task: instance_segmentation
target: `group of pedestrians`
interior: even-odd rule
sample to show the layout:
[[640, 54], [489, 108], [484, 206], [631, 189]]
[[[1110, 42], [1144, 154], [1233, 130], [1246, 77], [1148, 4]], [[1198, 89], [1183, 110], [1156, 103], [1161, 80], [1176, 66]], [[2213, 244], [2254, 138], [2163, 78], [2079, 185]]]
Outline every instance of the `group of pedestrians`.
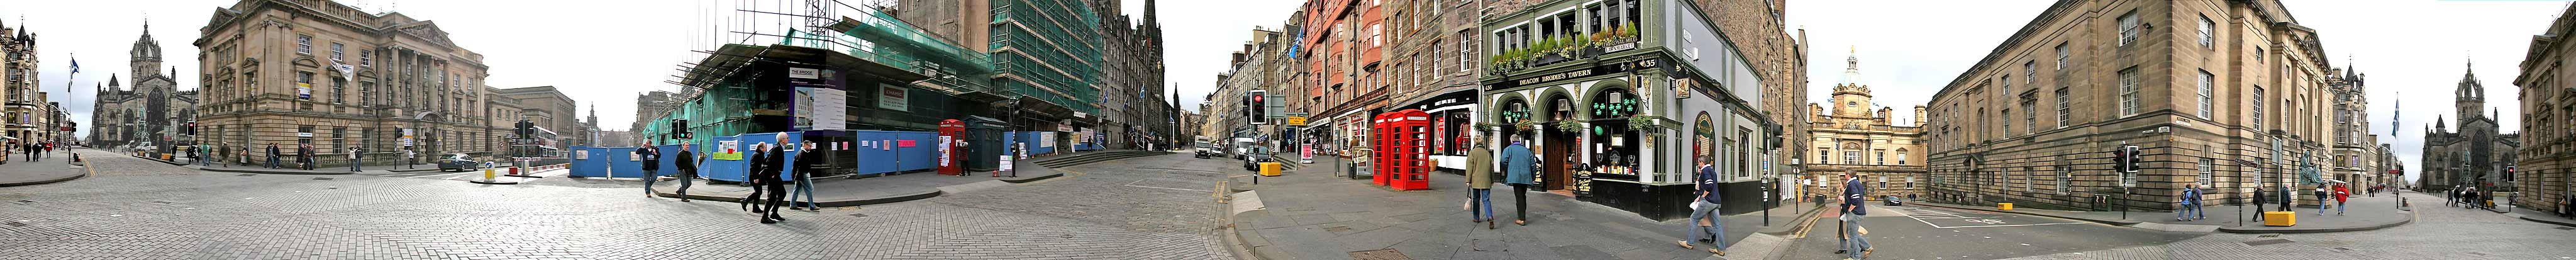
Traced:
[[1494, 229], [1499, 219], [1494, 216], [1491, 200], [1492, 178], [1496, 171], [1493, 167], [1499, 162], [1505, 183], [1512, 187], [1515, 205], [1515, 225], [1527, 225], [1527, 209], [1526, 194], [1534, 179], [1534, 172], [1537, 168], [1534, 156], [1525, 144], [1520, 141], [1514, 141], [1500, 153], [1501, 159], [1492, 158], [1494, 154], [1482, 142], [1473, 145], [1468, 164], [1469, 203], [1467, 207], [1470, 212], [1472, 223], [1486, 223], [1489, 229]]
[[[747, 162], [747, 184], [753, 188], [751, 193], [737, 202], [739, 209], [757, 214], [760, 223], [769, 224], [789, 221], [780, 214], [782, 205], [788, 210], [820, 211], [813, 193], [812, 176], [818, 174], [823, 163], [824, 149], [810, 141], [790, 145], [788, 133], [778, 133], [775, 143], [765, 142], [754, 144]], [[679, 188], [674, 192], [682, 202], [688, 202], [687, 191], [697, 176], [698, 165], [708, 158], [697, 155], [689, 143], [681, 143], [673, 158]], [[658, 148], [647, 146], [634, 151], [642, 162], [647, 197], [654, 197], [654, 184], [659, 178], [659, 162], [663, 159]], [[790, 156], [795, 157], [792, 164], [788, 162]]]
[[2448, 192], [2449, 196], [2446, 206], [2464, 206], [2470, 209], [2482, 209], [2493, 210], [2492, 198], [2486, 194], [2482, 193], [2475, 187], [2462, 187]]
[[9, 156], [14, 155], [22, 157], [24, 161], [33, 162], [45, 158], [50, 158], [49, 153], [56, 149], [57, 144], [50, 142], [25, 142], [9, 141], [4, 144], [0, 144], [0, 164], [5, 164], [10, 161]]
[[[1539, 166], [1535, 164], [1536, 158], [1525, 142], [1516, 140], [1497, 153], [1489, 150], [1484, 143], [1473, 144], [1469, 152], [1466, 178], [1469, 198], [1466, 207], [1472, 223], [1485, 223], [1488, 229], [1494, 229], [1501, 220], [1493, 214], [1492, 185], [1497, 165], [1506, 185], [1511, 186], [1515, 205], [1515, 225], [1528, 225], [1526, 191], [1532, 187]], [[1694, 171], [1696, 178], [1689, 217], [1685, 219], [1685, 240], [1675, 242], [1678, 246], [1688, 249], [1699, 249], [1693, 242], [1708, 244], [1705, 251], [1723, 257], [1727, 245], [1723, 224], [1720, 219], [1723, 200], [1718, 169], [1710, 157], [1694, 158], [1697, 167]], [[1875, 249], [1865, 238], [1867, 231], [1862, 227], [1861, 220], [1867, 213], [1865, 196], [1869, 189], [1856, 176], [1845, 175], [1843, 198], [1838, 236], [1840, 244], [1834, 254], [1844, 255], [1850, 259], [1866, 258]]]

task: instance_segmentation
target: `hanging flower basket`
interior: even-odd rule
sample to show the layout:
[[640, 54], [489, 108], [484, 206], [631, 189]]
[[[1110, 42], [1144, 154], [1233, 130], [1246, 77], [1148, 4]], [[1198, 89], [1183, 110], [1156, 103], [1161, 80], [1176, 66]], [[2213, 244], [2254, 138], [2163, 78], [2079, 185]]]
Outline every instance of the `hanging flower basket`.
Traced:
[[1555, 127], [1558, 131], [1569, 132], [1580, 131], [1583, 127], [1580, 122], [1573, 120], [1561, 120], [1559, 121], [1555, 121]]
[[1638, 116], [1633, 116], [1628, 119], [1629, 128], [1640, 131], [1644, 131], [1649, 133], [1660, 134], [1664, 128], [1660, 121], [1664, 117], [1656, 115], [1642, 115]]

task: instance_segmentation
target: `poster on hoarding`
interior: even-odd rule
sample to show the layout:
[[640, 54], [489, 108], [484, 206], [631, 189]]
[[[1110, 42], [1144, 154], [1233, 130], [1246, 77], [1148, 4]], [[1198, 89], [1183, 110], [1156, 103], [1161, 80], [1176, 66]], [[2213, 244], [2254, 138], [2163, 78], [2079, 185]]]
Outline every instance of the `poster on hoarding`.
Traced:
[[890, 84], [880, 84], [879, 98], [877, 103], [878, 108], [896, 111], [900, 112], [907, 111], [909, 106], [908, 97], [908, 89], [903, 87]]
[[711, 157], [718, 160], [742, 160], [743, 155], [740, 150], [740, 140], [722, 140], [717, 142], [717, 146], [720, 147]]
[[1045, 132], [1038, 135], [1040, 138], [1037, 147], [1045, 148], [1050, 147], [1056, 142], [1058, 133], [1054, 132]]

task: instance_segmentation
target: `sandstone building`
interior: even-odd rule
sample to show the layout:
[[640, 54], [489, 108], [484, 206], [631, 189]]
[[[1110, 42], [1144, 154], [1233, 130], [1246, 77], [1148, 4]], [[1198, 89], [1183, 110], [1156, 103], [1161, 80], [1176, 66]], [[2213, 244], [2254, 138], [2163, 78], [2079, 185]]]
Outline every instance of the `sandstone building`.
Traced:
[[[2194, 184], [2207, 188], [2209, 203], [2244, 201], [2257, 187], [2273, 190], [2314, 188], [2310, 184], [2329, 177], [2301, 177], [2301, 168], [2323, 173], [2332, 139], [2331, 88], [2339, 73], [2324, 55], [2319, 33], [2300, 24], [2278, 1], [2060, 1], [2052, 5], [1932, 97], [1926, 129], [1932, 199], [1965, 204], [2014, 203], [2021, 207], [2171, 210], [2182, 186]], [[2126, 174], [2112, 171], [2112, 151], [2123, 145], [2142, 147], [2142, 171]]]
[[2563, 209], [2576, 200], [2576, 80], [2576, 67], [2566, 67], [2564, 61], [2576, 61], [2576, 46], [2563, 37], [2576, 34], [2576, 8], [2568, 8], [2545, 31], [2533, 37], [2527, 55], [2520, 64], [2521, 72], [2513, 81], [2521, 89], [2517, 99], [2522, 112], [2521, 131], [2523, 146], [2518, 147], [2518, 161], [2511, 161], [2515, 167], [2510, 174], [2522, 195], [2513, 203], [2538, 210]]
[[[455, 44], [436, 23], [393, 12], [371, 14], [347, 5], [321, 0], [245, 0], [215, 10], [194, 43], [201, 61], [199, 118], [201, 143], [231, 149], [277, 145], [283, 150], [298, 144], [315, 144], [323, 168], [345, 166], [347, 148], [364, 147], [369, 164], [390, 164], [406, 149], [429, 155], [455, 153], [492, 155], [492, 136], [507, 134], [509, 125], [487, 125], [497, 117], [482, 108], [492, 91], [481, 84], [489, 75], [480, 55]], [[253, 158], [268, 156], [264, 149], [250, 149]]]
[[1834, 88], [1833, 98], [1823, 105], [1809, 104], [1807, 136], [1811, 136], [1802, 147], [1812, 147], [1813, 157], [1806, 163], [1799, 184], [1819, 188], [1807, 190], [1805, 196], [1838, 194], [1839, 190], [1832, 187], [1840, 185], [1844, 175], [1854, 176], [1870, 185], [1873, 199], [1894, 196], [1911, 199], [1920, 197], [1927, 186], [1920, 183], [1929, 180], [1922, 155], [1925, 151], [1921, 119], [1925, 115], [1923, 106], [1913, 107], [1916, 117], [1913, 122], [1902, 124], [1894, 122], [1892, 108], [1878, 107], [1872, 100], [1871, 87], [1863, 83], [1855, 55], [1846, 59], [1847, 68]]

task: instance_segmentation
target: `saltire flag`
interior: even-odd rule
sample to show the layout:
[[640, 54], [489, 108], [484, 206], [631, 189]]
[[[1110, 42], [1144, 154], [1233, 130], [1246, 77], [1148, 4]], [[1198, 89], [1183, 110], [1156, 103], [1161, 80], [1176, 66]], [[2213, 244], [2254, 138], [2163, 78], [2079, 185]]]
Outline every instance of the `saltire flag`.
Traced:
[[71, 71], [71, 73], [76, 73], [80, 71], [79, 70], [80, 66], [78, 65], [76, 57], [72, 59], [70, 63]]

